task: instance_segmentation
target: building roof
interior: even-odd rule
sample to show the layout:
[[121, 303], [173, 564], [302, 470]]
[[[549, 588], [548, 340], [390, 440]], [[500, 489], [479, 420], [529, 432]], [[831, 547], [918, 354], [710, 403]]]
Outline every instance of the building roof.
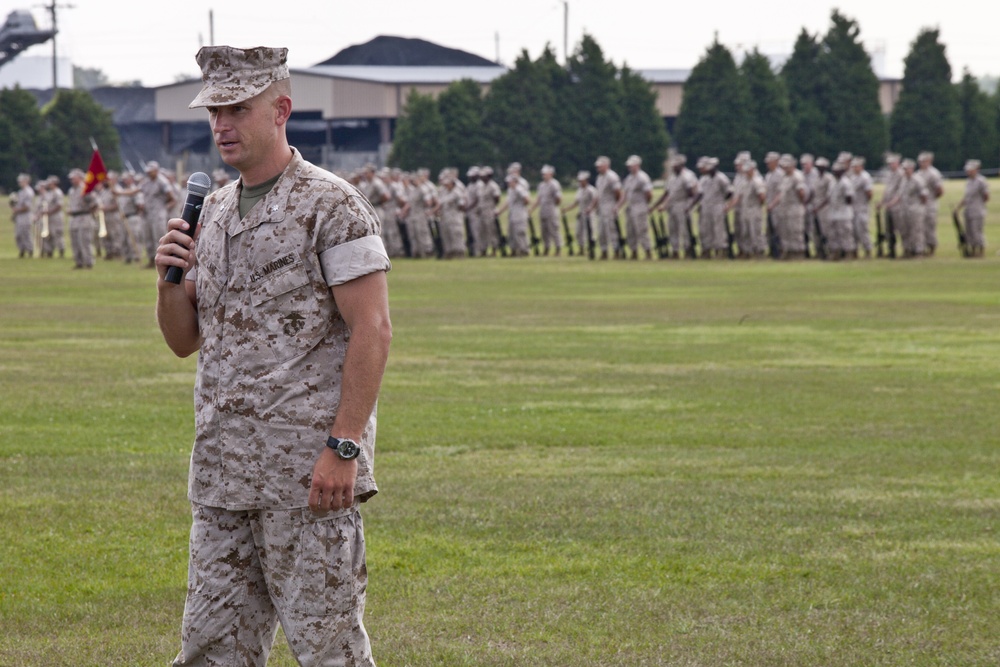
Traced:
[[346, 47], [332, 57], [317, 64], [321, 66], [332, 65], [418, 67], [481, 67], [496, 66], [496, 63], [474, 54], [457, 49], [446, 47], [421, 39], [382, 35], [362, 44]]
[[637, 69], [636, 72], [645, 79], [651, 83], [658, 84], [670, 84], [668, 83], [683, 84], [690, 77], [691, 69]]
[[463, 79], [471, 79], [479, 83], [488, 83], [507, 72], [505, 67], [492, 64], [488, 66], [385, 66], [363, 65], [317, 65], [310, 68], [292, 70], [298, 73], [392, 84], [446, 84]]

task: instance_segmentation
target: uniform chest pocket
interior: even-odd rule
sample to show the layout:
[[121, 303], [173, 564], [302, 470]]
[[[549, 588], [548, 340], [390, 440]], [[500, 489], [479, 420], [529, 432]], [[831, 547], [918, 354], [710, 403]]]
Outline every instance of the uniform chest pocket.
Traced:
[[253, 317], [259, 324], [258, 330], [262, 333], [278, 361], [283, 362], [305, 353], [325, 335], [328, 324], [320, 314], [320, 307], [305, 264], [299, 261], [257, 281], [251, 288], [250, 296], [254, 312]]

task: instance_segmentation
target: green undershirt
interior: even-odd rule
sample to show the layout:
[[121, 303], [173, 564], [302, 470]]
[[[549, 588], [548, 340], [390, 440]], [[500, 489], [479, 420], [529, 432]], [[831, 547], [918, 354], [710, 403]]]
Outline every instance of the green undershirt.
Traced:
[[280, 177], [281, 172], [273, 178], [257, 186], [252, 187], [242, 186], [239, 202], [239, 211], [240, 219], [244, 218], [254, 206], [259, 201], [265, 197]]

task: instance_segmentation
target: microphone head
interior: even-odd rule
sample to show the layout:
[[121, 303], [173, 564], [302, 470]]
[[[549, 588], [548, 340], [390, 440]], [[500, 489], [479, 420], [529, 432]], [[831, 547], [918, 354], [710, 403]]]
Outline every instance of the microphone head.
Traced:
[[206, 173], [200, 172], [196, 172], [191, 174], [187, 182], [187, 191], [191, 194], [198, 196], [205, 197], [210, 191], [212, 182], [210, 178]]

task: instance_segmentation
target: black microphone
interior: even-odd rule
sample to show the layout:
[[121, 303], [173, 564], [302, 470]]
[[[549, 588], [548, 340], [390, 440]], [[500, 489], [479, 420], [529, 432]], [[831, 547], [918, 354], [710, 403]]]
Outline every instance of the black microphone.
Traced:
[[[211, 186], [211, 178], [203, 172], [194, 172], [187, 181], [187, 197], [180, 217], [190, 226], [184, 233], [193, 237], [205, 197], [209, 193]], [[183, 274], [183, 268], [175, 266], [169, 266], [165, 276], [166, 281], [175, 284], [180, 284]]]

